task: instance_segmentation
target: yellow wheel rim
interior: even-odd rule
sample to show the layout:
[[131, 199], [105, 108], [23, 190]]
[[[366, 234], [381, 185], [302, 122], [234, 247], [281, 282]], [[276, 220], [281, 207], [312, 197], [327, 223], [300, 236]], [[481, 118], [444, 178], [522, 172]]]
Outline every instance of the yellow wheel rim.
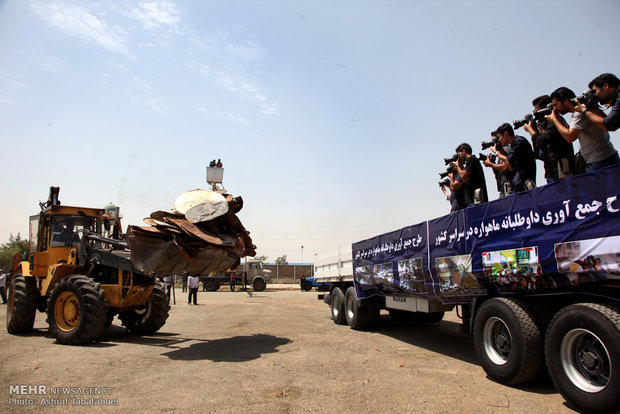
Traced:
[[78, 324], [80, 317], [80, 306], [78, 298], [73, 292], [66, 291], [61, 293], [55, 303], [54, 310], [55, 321], [58, 327], [63, 331], [68, 332], [74, 329]]

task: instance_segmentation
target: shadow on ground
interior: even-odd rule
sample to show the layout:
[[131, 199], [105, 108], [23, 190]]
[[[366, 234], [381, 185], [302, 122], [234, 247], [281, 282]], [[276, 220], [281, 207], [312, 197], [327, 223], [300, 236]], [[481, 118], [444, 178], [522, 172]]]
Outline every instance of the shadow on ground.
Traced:
[[255, 335], [238, 336], [214, 340], [207, 340], [191, 344], [189, 347], [181, 348], [161, 354], [173, 360], [184, 360], [188, 361], [203, 360], [210, 360], [214, 362], [242, 362], [259, 358], [261, 355], [266, 354], [279, 352], [278, 347], [293, 342], [289, 339], [263, 334], [253, 334]]

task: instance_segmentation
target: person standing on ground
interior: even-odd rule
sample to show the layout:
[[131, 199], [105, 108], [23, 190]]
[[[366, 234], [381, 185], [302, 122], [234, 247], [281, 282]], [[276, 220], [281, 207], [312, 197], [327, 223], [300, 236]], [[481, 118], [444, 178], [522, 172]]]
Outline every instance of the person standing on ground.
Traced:
[[199, 278], [196, 276], [189, 276], [188, 279], [188, 292], [189, 290], [188, 299], [188, 304], [191, 304], [193, 297], [193, 304], [197, 306], [197, 294], [199, 286]]
[[6, 283], [6, 275], [3, 270], [4, 269], [0, 269], [0, 295], [2, 298], [2, 303], [5, 304], [7, 303], [5, 291]]

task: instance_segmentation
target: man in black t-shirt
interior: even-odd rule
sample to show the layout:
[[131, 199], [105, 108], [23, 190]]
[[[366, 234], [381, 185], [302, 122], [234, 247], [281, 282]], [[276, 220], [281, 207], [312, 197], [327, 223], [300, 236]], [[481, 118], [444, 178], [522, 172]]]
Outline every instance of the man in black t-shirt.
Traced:
[[[573, 144], [565, 140], [552, 122], [543, 119], [535, 123], [530, 122], [524, 125], [525, 130], [531, 135], [534, 153], [536, 158], [544, 162], [545, 176], [547, 183], [551, 183], [565, 177], [573, 174], [574, 156]], [[531, 102], [536, 111], [546, 108], [553, 101], [547, 94], [536, 98]]]
[[458, 180], [454, 183], [457, 190], [462, 186], [464, 190], [463, 193], [464, 203], [466, 207], [472, 206], [476, 204], [480, 204], [488, 201], [486, 183], [483, 170], [479, 160], [473, 155], [471, 146], [467, 143], [463, 143], [456, 148], [456, 152], [460, 158], [454, 162], [454, 167], [458, 173]]
[[509, 171], [514, 171], [514, 176], [512, 180], [512, 188], [514, 192], [519, 192], [529, 190], [536, 187], [536, 167], [534, 154], [530, 143], [523, 137], [514, 135], [514, 130], [510, 124], [506, 123], [499, 126], [496, 133], [502, 146], [507, 145], [511, 145], [511, 152], [507, 155], [501, 153], [495, 146], [491, 147], [491, 151], [502, 161], [502, 164], [491, 163], [488, 159], [484, 161], [484, 165], [492, 168], [493, 170], [502, 172]]

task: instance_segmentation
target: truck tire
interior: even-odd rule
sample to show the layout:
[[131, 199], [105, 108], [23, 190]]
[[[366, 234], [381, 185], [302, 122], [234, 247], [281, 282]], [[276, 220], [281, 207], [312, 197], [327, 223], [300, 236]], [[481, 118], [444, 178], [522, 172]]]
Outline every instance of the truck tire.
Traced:
[[204, 283], [205, 290], [211, 292], [216, 291], [220, 288], [219, 284], [220, 283], [215, 280], [206, 280]]
[[6, 316], [7, 333], [18, 334], [30, 332], [33, 327], [36, 314], [36, 307], [38, 296], [35, 279], [32, 277], [25, 277], [21, 275], [15, 275], [9, 285], [8, 296], [8, 304]]
[[265, 290], [266, 286], [264, 279], [260, 278], [255, 278], [253, 281], [253, 290], [258, 292], [263, 291]]
[[311, 291], [313, 286], [311, 282], [306, 280], [303, 280], [301, 283], [301, 290], [304, 291]]
[[47, 312], [47, 319], [50, 333], [59, 343], [68, 345], [85, 344], [98, 340], [104, 329], [107, 317], [107, 311], [104, 294], [96, 282], [84, 275], [73, 275], [64, 278], [57, 282], [48, 299]]
[[475, 318], [473, 337], [476, 352], [487, 375], [497, 382], [509, 385], [521, 384], [534, 378], [541, 369], [543, 361], [543, 345], [540, 330], [532, 314], [520, 301], [510, 298], [493, 298], [482, 304]]
[[345, 296], [340, 287], [335, 287], [331, 293], [330, 300], [330, 304], [332, 319], [334, 323], [341, 325], [347, 324], [344, 305], [345, 301]]
[[615, 412], [620, 406], [620, 329], [620, 313], [618, 308], [602, 304], [586, 303], [578, 303], [560, 310], [554, 317], [548, 327], [545, 346], [547, 364], [552, 381], [563, 397], [580, 411], [597, 412]]
[[364, 329], [368, 324], [369, 308], [362, 307], [358, 306], [357, 297], [355, 287], [351, 286], [347, 290], [345, 294], [345, 312], [347, 324], [353, 329], [357, 330]]
[[155, 283], [151, 294], [144, 309], [124, 311], [119, 314], [119, 318], [124, 326], [131, 332], [141, 334], [151, 334], [157, 332], [165, 323], [169, 315], [170, 306], [168, 302], [168, 298], [161, 284]]

